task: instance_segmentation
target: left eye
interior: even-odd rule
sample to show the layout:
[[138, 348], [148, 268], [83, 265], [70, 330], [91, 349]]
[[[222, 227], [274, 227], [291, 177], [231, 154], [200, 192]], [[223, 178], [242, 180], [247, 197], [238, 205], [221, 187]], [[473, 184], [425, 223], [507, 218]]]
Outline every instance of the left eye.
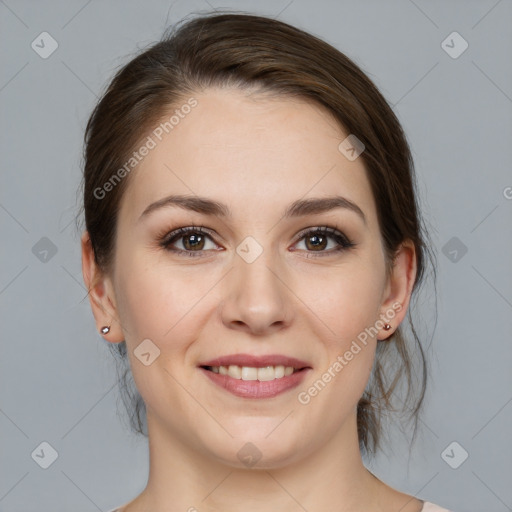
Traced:
[[332, 252], [349, 248], [354, 245], [347, 237], [340, 232], [332, 228], [318, 228], [302, 234], [299, 243], [303, 243], [306, 251], [313, 252]]

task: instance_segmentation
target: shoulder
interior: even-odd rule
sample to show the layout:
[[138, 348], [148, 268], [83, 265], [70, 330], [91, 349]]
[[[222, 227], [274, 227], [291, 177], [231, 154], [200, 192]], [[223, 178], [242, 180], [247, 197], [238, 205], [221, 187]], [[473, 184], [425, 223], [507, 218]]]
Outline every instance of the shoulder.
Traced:
[[423, 508], [422, 508], [421, 512], [452, 512], [447, 509], [441, 507], [432, 503], [428, 502], [424, 502]]

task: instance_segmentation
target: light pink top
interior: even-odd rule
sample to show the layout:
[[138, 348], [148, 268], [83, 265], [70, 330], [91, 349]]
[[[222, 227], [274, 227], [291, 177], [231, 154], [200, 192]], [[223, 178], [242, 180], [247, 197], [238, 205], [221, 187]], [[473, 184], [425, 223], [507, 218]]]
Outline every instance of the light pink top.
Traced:
[[[437, 505], [434, 504], [429, 502], [424, 502], [424, 504], [421, 512], [450, 512], [448, 509], [442, 508]], [[108, 512], [120, 512], [120, 508], [116, 508]]]
[[437, 505], [434, 504], [429, 502], [424, 502], [424, 504], [421, 512], [450, 512], [448, 509], [442, 508]]

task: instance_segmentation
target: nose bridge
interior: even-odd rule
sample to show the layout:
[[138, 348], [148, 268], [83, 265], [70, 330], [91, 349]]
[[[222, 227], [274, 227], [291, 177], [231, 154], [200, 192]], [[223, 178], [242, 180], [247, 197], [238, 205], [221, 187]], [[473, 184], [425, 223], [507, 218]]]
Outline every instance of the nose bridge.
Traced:
[[224, 323], [232, 327], [236, 325], [260, 334], [283, 326], [289, 322], [291, 313], [285, 285], [281, 280], [279, 259], [274, 255], [269, 247], [264, 247], [252, 237], [247, 237], [237, 246], [234, 258], [234, 267], [228, 283], [229, 288], [224, 305], [222, 314]]

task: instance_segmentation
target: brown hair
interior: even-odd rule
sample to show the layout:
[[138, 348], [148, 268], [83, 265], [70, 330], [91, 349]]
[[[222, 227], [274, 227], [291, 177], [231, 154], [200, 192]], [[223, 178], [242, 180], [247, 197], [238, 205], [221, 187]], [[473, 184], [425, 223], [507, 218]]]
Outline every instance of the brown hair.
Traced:
[[[265, 17], [242, 14], [211, 13], [186, 20], [169, 30], [161, 40], [134, 58], [118, 71], [91, 115], [85, 133], [83, 192], [85, 219], [97, 263], [104, 272], [110, 271], [114, 258], [117, 212], [130, 177], [125, 177], [109, 190], [107, 199], [98, 198], [97, 192], [123, 165], [140, 142], [171, 108], [195, 92], [213, 86], [257, 89], [269, 93], [311, 100], [327, 109], [347, 133], [354, 134], [365, 144], [363, 159], [376, 204], [381, 234], [387, 257], [388, 268], [392, 267], [394, 254], [405, 240], [411, 240], [416, 249], [417, 273], [413, 291], [415, 295], [428, 261], [433, 262], [418, 209], [411, 152], [399, 122], [389, 105], [372, 82], [353, 61], [330, 45], [314, 36], [285, 23]], [[369, 384], [358, 404], [357, 417], [360, 448], [373, 453], [379, 446], [382, 412], [394, 408], [391, 398], [402, 380], [407, 387], [402, 409], [415, 419], [415, 430], [426, 387], [426, 363], [423, 350], [408, 311], [408, 319], [419, 362], [418, 373], [414, 370], [412, 353], [400, 326], [389, 341], [378, 343], [376, 358]], [[134, 385], [126, 355], [126, 343], [108, 344], [124, 365], [120, 386], [133, 428], [143, 435], [144, 404]]]

